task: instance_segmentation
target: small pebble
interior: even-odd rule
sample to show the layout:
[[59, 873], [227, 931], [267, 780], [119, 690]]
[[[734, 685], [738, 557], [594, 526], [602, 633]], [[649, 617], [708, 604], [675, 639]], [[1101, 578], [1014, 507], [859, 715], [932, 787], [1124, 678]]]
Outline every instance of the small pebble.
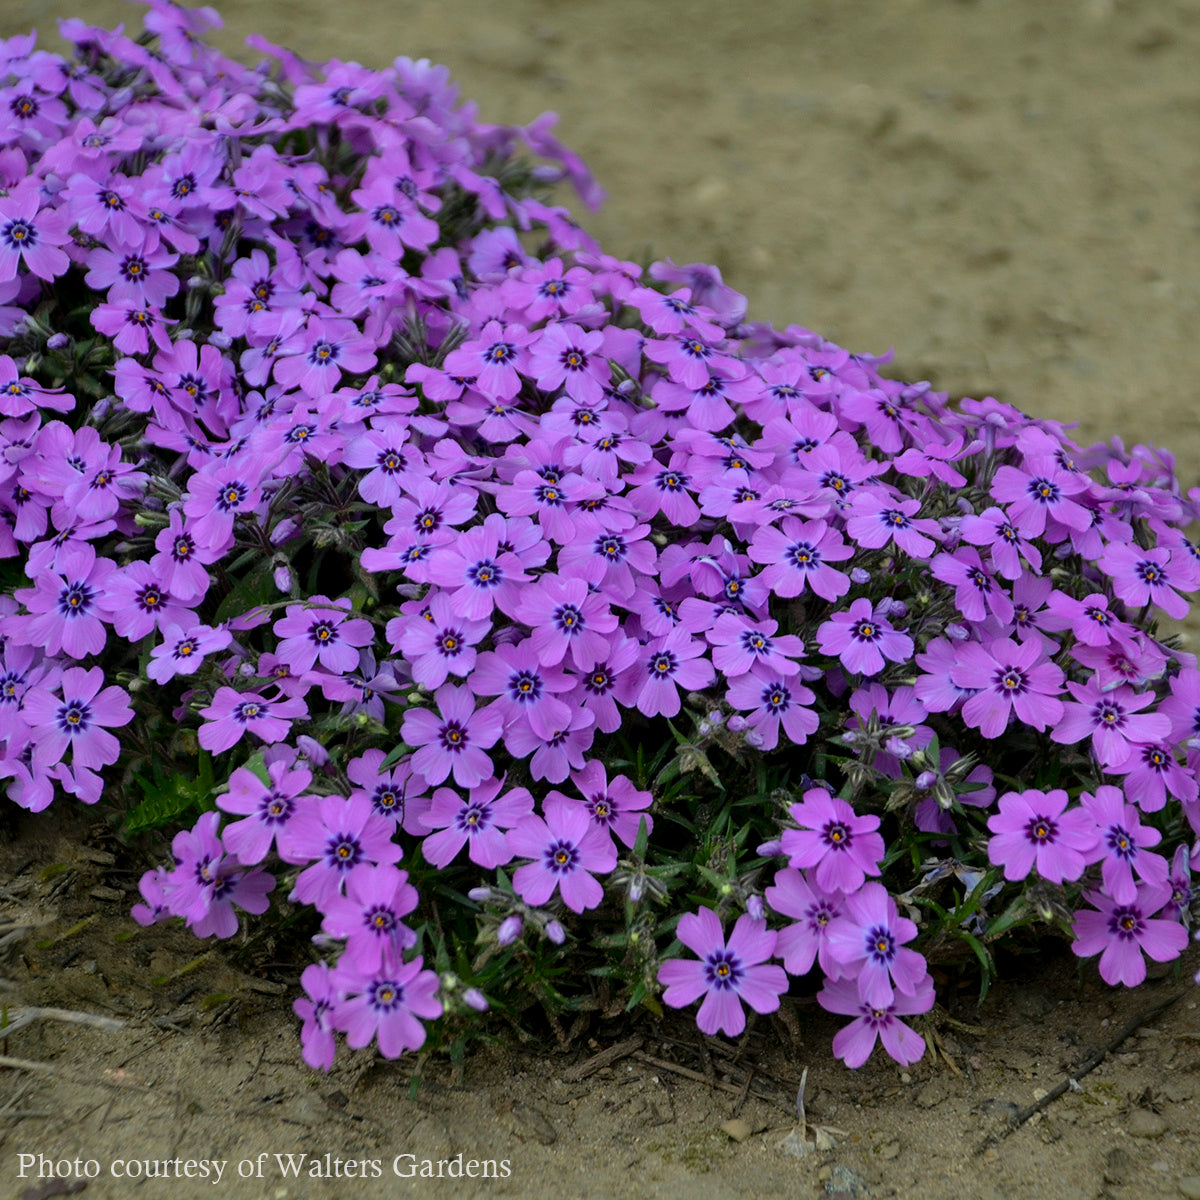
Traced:
[[1133, 1174], [1135, 1166], [1133, 1157], [1123, 1149], [1119, 1147], [1110, 1150], [1106, 1157], [1103, 1176], [1106, 1183], [1120, 1186], [1128, 1183]]
[[1150, 1139], [1162, 1137], [1167, 1131], [1169, 1127], [1165, 1119], [1158, 1114], [1145, 1109], [1138, 1109], [1131, 1114], [1126, 1123], [1126, 1132], [1132, 1137], [1146, 1138]]
[[1200, 1200], [1200, 1176], [1194, 1175], [1180, 1177], [1177, 1183], [1178, 1189], [1181, 1195], [1192, 1200]]
[[901, 1145], [898, 1139], [893, 1139], [882, 1144], [877, 1148], [876, 1153], [881, 1159], [888, 1160], [893, 1160], [900, 1156], [901, 1150]]
[[839, 1164], [831, 1168], [829, 1176], [825, 1181], [824, 1188], [826, 1195], [843, 1200], [862, 1200], [870, 1195], [865, 1181], [853, 1171]]
[[753, 1133], [752, 1127], [746, 1122], [739, 1118], [734, 1118], [723, 1123], [720, 1127], [732, 1140], [740, 1144], [746, 1141]]

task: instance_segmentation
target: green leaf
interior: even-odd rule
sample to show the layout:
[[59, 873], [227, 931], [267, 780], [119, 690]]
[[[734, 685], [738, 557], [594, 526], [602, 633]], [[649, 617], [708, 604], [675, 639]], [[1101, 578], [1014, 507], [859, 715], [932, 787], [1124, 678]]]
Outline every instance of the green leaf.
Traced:
[[966, 931], [961, 929], [957, 932], [959, 937], [968, 944], [980, 962], [982, 971], [979, 1004], [985, 999], [995, 972], [995, 966], [990, 951], [978, 938]]
[[256, 566], [232, 588], [219, 605], [212, 621], [214, 625], [247, 613], [255, 608], [272, 602], [275, 596], [272, 559], [261, 556]]
[[200, 812], [211, 791], [211, 782], [206, 786], [202, 767], [198, 777], [179, 774], [171, 775], [161, 782], [153, 785], [140, 776], [135, 777], [135, 782], [140, 785], [144, 799], [132, 811], [126, 819], [123, 829], [125, 835], [130, 836], [178, 824], [181, 817], [193, 811]]
[[1027, 922], [1030, 916], [1030, 908], [1023, 894], [1015, 899], [1002, 913], [989, 923], [984, 933], [984, 937], [990, 942], [1017, 926]]

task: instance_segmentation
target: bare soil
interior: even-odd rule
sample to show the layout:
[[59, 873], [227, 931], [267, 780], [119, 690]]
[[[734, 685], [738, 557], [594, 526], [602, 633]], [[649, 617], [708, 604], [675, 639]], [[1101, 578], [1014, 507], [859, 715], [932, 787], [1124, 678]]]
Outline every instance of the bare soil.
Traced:
[[[1036, 414], [1080, 423], [1080, 441], [1117, 436], [1173, 449], [1185, 488], [1200, 483], [1200, 435], [1195, 384], [1200, 308], [1200, 0], [895, 0], [867, 6], [836, 0], [764, 0], [751, 8], [712, 0], [554, 2], [241, 0], [223, 5], [227, 51], [254, 30], [311, 56], [384, 64], [399, 54], [445, 61], [486, 120], [526, 122], [548, 107], [561, 113], [560, 135], [592, 165], [611, 197], [601, 214], [580, 214], [610, 253], [713, 262], [750, 298], [750, 317], [805, 324], [855, 351], [897, 350], [894, 373], [959, 394], [996, 395]], [[968, 979], [941, 981], [942, 1012], [928, 1029], [941, 1049], [905, 1072], [880, 1055], [856, 1073], [833, 1062], [828, 1046], [838, 1024], [802, 995], [789, 1001], [785, 1019], [760, 1020], [742, 1042], [703, 1042], [685, 1015], [590, 1024], [527, 1042], [505, 1029], [456, 1073], [447, 1061], [429, 1061], [413, 1096], [412, 1065], [343, 1052], [328, 1077], [304, 1069], [290, 1003], [297, 967], [244, 973], [182, 931], [138, 928], [127, 916], [142, 865], [113, 844], [95, 814], [60, 808], [51, 819], [15, 819], [0, 846], [0, 1005], [49, 1007], [121, 1019], [120, 1030], [41, 1018], [0, 1041], [0, 1199], [41, 1200], [67, 1185], [20, 1174], [22, 1153], [98, 1163], [85, 1198], [225, 1196], [287, 1200], [340, 1196], [782, 1197], [789, 1196], [1120, 1198], [1200, 1195], [1200, 994], [1189, 983], [1196, 961], [1133, 992], [1111, 990], [1064, 952], [1006, 963], [1004, 979], [978, 1008]], [[0, 37], [40, 26], [46, 46], [57, 15], [137, 25], [137, 9], [111, 0], [4, 0]], [[1177, 993], [1181, 998], [1113, 1049], [1100, 1066], [1010, 1136], [985, 1147], [985, 1140], [1116, 1038], [1129, 1021]], [[224, 1161], [223, 1180], [113, 1178], [116, 1163]], [[809, 1122], [834, 1130], [829, 1147], [795, 1159], [780, 1146], [797, 1129], [794, 1095], [806, 1067]], [[636, 1037], [639, 1047], [589, 1075], [579, 1070], [595, 1053]], [[450, 1178], [473, 1160], [509, 1170], [504, 1178]], [[442, 1179], [397, 1176], [424, 1161], [445, 1163]], [[286, 1175], [276, 1155], [308, 1155], [298, 1176]]]

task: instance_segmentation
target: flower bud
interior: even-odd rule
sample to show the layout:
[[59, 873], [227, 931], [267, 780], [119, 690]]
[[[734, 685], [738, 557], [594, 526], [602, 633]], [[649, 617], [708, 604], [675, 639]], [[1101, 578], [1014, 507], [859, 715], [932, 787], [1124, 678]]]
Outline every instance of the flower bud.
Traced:
[[486, 1012], [490, 1008], [489, 1003], [484, 995], [476, 988], [472, 987], [465, 990], [462, 995], [463, 1002], [469, 1007], [479, 1012]]
[[[523, 919], [518, 915], [511, 915], [502, 922], [497, 931], [497, 941], [502, 946], [508, 946], [519, 938], [523, 929]], [[481, 891], [486, 889], [473, 889]]]
[[763, 843], [758, 846], [756, 850], [756, 854], [762, 857], [780, 857], [783, 853], [781, 840], [775, 839]]
[[548, 939], [553, 943], [557, 945], [562, 945], [566, 939], [566, 932], [563, 926], [556, 920], [550, 920], [545, 927], [545, 933]]
[[937, 781], [938, 777], [937, 773], [932, 771], [924, 771], [915, 778], [914, 785], [918, 790], [926, 791], [933, 787]]
[[299, 751], [315, 766], [324, 766], [329, 760], [329, 754], [325, 747], [315, 739], [307, 735], [301, 734], [296, 739], [296, 745]]

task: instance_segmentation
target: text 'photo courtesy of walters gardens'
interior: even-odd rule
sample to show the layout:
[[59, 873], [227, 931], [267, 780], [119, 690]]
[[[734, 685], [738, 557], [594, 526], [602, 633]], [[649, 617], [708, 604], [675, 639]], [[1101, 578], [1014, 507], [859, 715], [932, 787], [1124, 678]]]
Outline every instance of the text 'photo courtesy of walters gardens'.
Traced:
[[150, 1180], [195, 1180], [220, 1185], [236, 1180], [307, 1179], [369, 1180], [393, 1176], [399, 1179], [507, 1179], [513, 1174], [511, 1159], [469, 1159], [461, 1153], [449, 1159], [422, 1159], [411, 1153], [399, 1153], [391, 1159], [346, 1157], [328, 1151], [322, 1154], [263, 1152], [254, 1157], [237, 1160], [196, 1158], [140, 1159], [55, 1158], [39, 1153], [29, 1152], [16, 1155], [16, 1179], [46, 1181], [84, 1181], [106, 1177], [136, 1182]]

